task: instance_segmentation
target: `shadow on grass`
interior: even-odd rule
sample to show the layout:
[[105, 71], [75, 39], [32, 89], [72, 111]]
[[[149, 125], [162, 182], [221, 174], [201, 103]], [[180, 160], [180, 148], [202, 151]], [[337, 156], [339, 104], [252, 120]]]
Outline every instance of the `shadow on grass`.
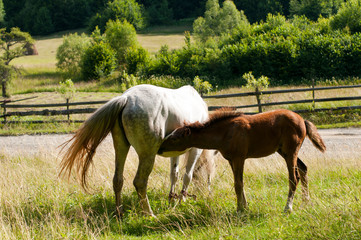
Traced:
[[61, 73], [60, 73], [56, 71], [44, 71], [40, 72], [25, 72], [23, 76], [24, 78], [31, 79], [53, 79], [57, 81], [60, 81], [58, 80], [63, 78], [62, 77]]
[[[174, 206], [168, 205], [167, 195], [163, 192], [155, 192], [150, 191], [148, 195], [154, 212], [157, 216], [156, 218], [145, 216], [141, 214], [138, 198], [136, 193], [124, 194], [123, 199], [125, 214], [121, 219], [116, 216], [114, 198], [112, 192], [101, 193], [92, 195], [83, 194], [69, 196], [59, 204], [51, 201], [46, 201], [44, 196], [37, 196], [26, 202], [17, 211], [21, 212], [21, 216], [28, 226], [35, 229], [41, 225], [45, 225], [51, 219], [65, 219], [67, 225], [78, 226], [79, 229], [88, 229], [101, 235], [110, 235], [132, 236], [136, 237], [141, 236], [160, 235], [171, 232], [182, 235], [184, 230], [196, 230], [200, 228], [207, 228], [215, 226], [225, 226], [233, 225], [241, 226], [257, 219], [267, 218], [267, 214], [260, 212], [254, 212], [248, 211], [241, 214], [237, 213], [235, 209], [235, 205], [233, 201], [224, 208], [217, 204], [217, 201], [208, 202], [207, 199], [193, 200]], [[14, 216], [10, 206], [2, 206], [3, 211], [13, 224], [17, 224], [18, 218]]]
[[[134, 236], [157, 235], [172, 232], [183, 233], [184, 229], [195, 230], [199, 228], [217, 226], [230, 223], [238, 226], [267, 217], [267, 213], [247, 211], [242, 213], [238, 213], [235, 208], [235, 204], [232, 198], [226, 205], [218, 205], [218, 202], [214, 200], [201, 199], [197, 201], [190, 199], [180, 205], [179, 203], [171, 205], [168, 203], [167, 194], [160, 192], [149, 191], [148, 196], [153, 210], [157, 217], [155, 218], [142, 215], [137, 194], [134, 192], [130, 194], [123, 194], [124, 216], [120, 219], [116, 216], [114, 198], [110, 193], [105, 196], [101, 195], [94, 195], [89, 200], [84, 202], [82, 206], [85, 212], [89, 213], [89, 217], [94, 220], [106, 217], [109, 222], [109, 231], [113, 234], [120, 234], [130, 236]], [[108, 234], [106, 231], [102, 234]]]

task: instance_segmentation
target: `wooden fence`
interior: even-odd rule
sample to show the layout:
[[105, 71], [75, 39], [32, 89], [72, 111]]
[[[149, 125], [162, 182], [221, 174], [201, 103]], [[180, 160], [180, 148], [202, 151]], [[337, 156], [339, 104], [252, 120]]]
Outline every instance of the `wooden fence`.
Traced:
[[[257, 104], [231, 106], [238, 109], [258, 107], [258, 112], [262, 112], [264, 106], [271, 106], [291, 104], [296, 104], [313, 103], [312, 109], [298, 110], [294, 112], [312, 112], [333, 110], [356, 109], [361, 109], [360, 105], [331, 108], [315, 108], [315, 103], [320, 102], [343, 101], [348, 101], [361, 100], [361, 96], [343, 97], [321, 98], [315, 98], [315, 92], [319, 91], [336, 89], [359, 88], [361, 87], [361, 85], [351, 85], [347, 86], [316, 87], [306, 88], [278, 90], [250, 92], [231, 94], [207, 96], [201, 96], [205, 99], [218, 98], [216, 99], [225, 98], [255, 96], [257, 100]], [[70, 102], [51, 104], [15, 104], [13, 103], [30, 99], [28, 98], [13, 101], [5, 100], [0, 102], [3, 112], [0, 118], [3, 118], [3, 123], [7, 123], [22, 122], [20, 121], [8, 121], [9, 116], [47, 116], [66, 115], [68, 120], [57, 120], [54, 122], [70, 122], [70, 115], [75, 114], [85, 114], [94, 112], [97, 108], [93, 106], [106, 103], [107, 101]], [[312, 98], [308, 99], [289, 101], [270, 102], [262, 103], [260, 96], [263, 95], [290, 93], [295, 93], [298, 92], [312, 92]], [[209, 106], [210, 111], [226, 106]], [[27, 111], [8, 111], [11, 109], [32, 109]], [[29, 122], [39, 123], [50, 122], [47, 121], [40, 120], [38, 121], [26, 121]], [[75, 106], [88, 106], [85, 108], [70, 108]], [[81, 122], [84, 120], [72, 120], [72, 122]], [[60, 110], [56, 109], [48, 109], [51, 108], [65, 108]], [[36, 110], [34, 109], [44, 108], [40, 110]], [[255, 113], [247, 113], [251, 115]]]

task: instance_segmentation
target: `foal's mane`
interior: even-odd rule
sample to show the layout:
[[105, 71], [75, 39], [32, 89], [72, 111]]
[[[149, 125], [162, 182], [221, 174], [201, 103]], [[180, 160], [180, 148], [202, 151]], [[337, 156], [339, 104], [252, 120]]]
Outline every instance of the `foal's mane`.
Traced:
[[241, 116], [245, 115], [244, 114], [243, 112], [236, 112], [234, 108], [230, 108], [226, 107], [228, 108], [222, 108], [217, 110], [213, 113], [209, 115], [209, 120], [203, 123], [197, 122], [189, 124], [187, 124], [184, 126], [192, 130], [200, 130], [205, 128], [211, 125], [226, 119], [233, 118]]

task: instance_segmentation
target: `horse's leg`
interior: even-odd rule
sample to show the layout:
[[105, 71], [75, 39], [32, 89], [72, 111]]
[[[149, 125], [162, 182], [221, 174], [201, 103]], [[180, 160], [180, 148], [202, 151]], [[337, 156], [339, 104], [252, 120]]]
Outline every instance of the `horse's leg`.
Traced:
[[181, 200], [185, 200], [186, 196], [188, 195], [187, 190], [190, 183], [192, 179], [194, 168], [199, 157], [200, 157], [202, 150], [203, 149], [192, 148], [191, 149], [189, 152], [189, 153], [186, 166], [186, 171], [184, 175], [183, 181], [183, 185], [181, 193]]
[[303, 200], [305, 201], [309, 201], [310, 200], [309, 191], [308, 181], [307, 170], [307, 166], [300, 160], [302, 159], [297, 158], [297, 167], [300, 177], [300, 178], [302, 185]]
[[123, 185], [123, 173], [125, 161], [130, 147], [130, 145], [127, 140], [123, 131], [124, 130], [119, 127], [118, 119], [115, 125], [115, 126], [112, 130], [112, 135], [115, 152], [115, 173], [113, 179], [113, 187], [115, 195], [116, 203], [116, 208], [117, 212], [121, 217], [123, 214], [123, 209], [121, 197], [121, 193]]
[[211, 192], [211, 182], [213, 177], [215, 173], [215, 157], [218, 152], [217, 150], [205, 150], [202, 152], [206, 152], [204, 161], [206, 161], [207, 179], [207, 183], [209, 192]]
[[179, 173], [179, 156], [177, 157], [172, 157], [170, 160], [170, 167], [171, 173], [170, 171], [171, 186], [169, 196], [169, 202], [176, 198], [175, 190], [175, 186], [178, 179]]
[[155, 159], [155, 154], [148, 153], [140, 154], [138, 152], [139, 158], [139, 164], [137, 172], [135, 177], [133, 183], [135, 187], [140, 201], [140, 205], [144, 214], [152, 216], [154, 216], [154, 215], [151, 209], [147, 195], [147, 185], [149, 176], [153, 168]]
[[286, 205], [284, 211], [285, 212], [292, 212], [292, 209], [293, 201], [296, 189], [298, 183], [298, 179], [296, 175], [297, 173], [297, 156], [298, 150], [294, 151], [291, 153], [286, 153], [282, 150], [279, 150], [280, 155], [284, 158], [286, 162], [289, 175], [289, 191]]
[[244, 165], [245, 159], [243, 158], [236, 158], [229, 161], [234, 175], [234, 186], [237, 198], [237, 211], [242, 211], [247, 208], [247, 202], [244, 191], [243, 184], [243, 177]]

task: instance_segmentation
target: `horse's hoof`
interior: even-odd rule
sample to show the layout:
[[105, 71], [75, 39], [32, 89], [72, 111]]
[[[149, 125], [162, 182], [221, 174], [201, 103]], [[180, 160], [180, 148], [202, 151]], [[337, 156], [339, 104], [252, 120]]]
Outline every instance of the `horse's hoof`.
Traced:
[[293, 209], [289, 207], [285, 207], [284, 211], [282, 212], [285, 214], [291, 214], [293, 210], [291, 210]]
[[181, 201], [185, 201], [187, 197], [192, 197], [195, 201], [197, 200], [197, 196], [192, 194], [190, 194], [184, 190], [182, 190], [180, 195], [180, 199]]
[[175, 199], [178, 199], [180, 197], [175, 193], [169, 193], [168, 200], [169, 203], [171, 203], [175, 201]]
[[117, 218], [122, 219], [124, 215], [124, 211], [122, 207], [116, 207], [114, 214]]

